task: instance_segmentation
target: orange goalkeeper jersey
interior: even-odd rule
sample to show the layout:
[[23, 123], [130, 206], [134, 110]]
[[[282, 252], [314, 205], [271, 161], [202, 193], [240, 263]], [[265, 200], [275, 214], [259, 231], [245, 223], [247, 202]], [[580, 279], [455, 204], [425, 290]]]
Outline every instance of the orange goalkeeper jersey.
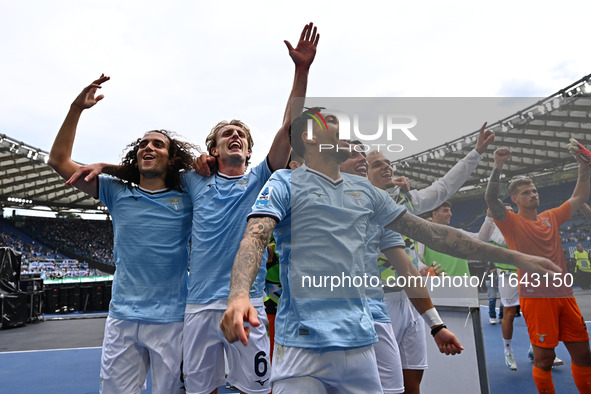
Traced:
[[501, 232], [509, 248], [524, 253], [548, 258], [562, 269], [564, 273], [557, 275], [538, 276], [519, 270], [520, 290], [520, 297], [560, 297], [572, 295], [571, 282], [572, 276], [566, 277], [567, 269], [558, 228], [571, 217], [571, 207], [568, 201], [558, 207], [544, 211], [537, 216], [537, 220], [532, 220], [508, 211], [505, 220], [494, 220]]

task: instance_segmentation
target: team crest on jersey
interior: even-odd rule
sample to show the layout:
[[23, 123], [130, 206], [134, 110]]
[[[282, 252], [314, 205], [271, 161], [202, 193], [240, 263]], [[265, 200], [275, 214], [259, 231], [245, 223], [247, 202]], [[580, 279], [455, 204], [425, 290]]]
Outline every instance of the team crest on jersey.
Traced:
[[363, 194], [362, 192], [358, 192], [348, 191], [350, 192], [345, 192], [345, 193], [354, 197], [356, 203], [359, 204], [360, 204], [361, 200], [361, 198]]
[[273, 186], [266, 186], [260, 193], [256, 201], [255, 205], [258, 206], [267, 206], [270, 195], [273, 189]]
[[172, 205], [173, 209], [178, 210], [180, 207], [179, 200], [180, 202], [181, 198], [166, 198], [166, 200], [170, 201]]
[[248, 177], [247, 179], [242, 179], [234, 184], [237, 185], [241, 186], [242, 189], [246, 189], [247, 186], [249, 182], [249, 181]]

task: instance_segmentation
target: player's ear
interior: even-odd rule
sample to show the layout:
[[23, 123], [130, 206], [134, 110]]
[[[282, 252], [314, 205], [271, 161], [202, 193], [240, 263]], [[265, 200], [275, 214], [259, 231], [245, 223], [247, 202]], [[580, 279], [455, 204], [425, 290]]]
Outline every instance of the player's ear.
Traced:
[[303, 133], [302, 133], [301, 137], [304, 142], [304, 143], [314, 141], [316, 141], [316, 133], [313, 133], [305, 132]]

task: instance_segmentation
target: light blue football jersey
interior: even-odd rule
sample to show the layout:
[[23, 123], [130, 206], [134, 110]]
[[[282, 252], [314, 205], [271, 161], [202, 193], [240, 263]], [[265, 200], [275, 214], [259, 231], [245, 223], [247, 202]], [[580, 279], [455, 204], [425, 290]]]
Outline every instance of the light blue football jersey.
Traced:
[[112, 288], [112, 297], [109, 309], [109, 315], [114, 318], [125, 320], [138, 320], [154, 322], [183, 322], [187, 294], [186, 287], [190, 232], [191, 228], [192, 206], [188, 194], [169, 189], [153, 193], [131, 186], [111, 177], [100, 175], [99, 180], [99, 198], [107, 207], [112, 218], [114, 235], [114, 258], [116, 266]]
[[[249, 217], [271, 217], [278, 221], [274, 234], [280, 259], [280, 275], [283, 291], [278, 307], [275, 324], [277, 343], [287, 346], [307, 348], [326, 347], [350, 348], [370, 345], [378, 340], [365, 294], [365, 287], [357, 281], [367, 275], [365, 242], [367, 232], [372, 223], [383, 226], [389, 224], [405, 212], [404, 208], [397, 206], [387, 193], [375, 188], [364, 178], [346, 174], [336, 181], [304, 165], [294, 171], [282, 170], [275, 172], [261, 191]], [[342, 279], [340, 286], [334, 286], [335, 279]]]
[[[227, 176], [217, 173], [206, 179], [192, 170], [183, 175], [183, 180], [193, 204], [193, 213], [189, 284], [187, 300], [187, 304], [208, 304], [216, 300], [227, 300], [229, 293], [232, 266], [247, 224], [246, 218], [262, 187], [272, 174], [266, 159], [246, 174], [239, 176]], [[266, 265], [262, 264], [250, 294], [251, 297], [263, 297], [266, 271]], [[266, 262], [266, 253], [262, 260]]]

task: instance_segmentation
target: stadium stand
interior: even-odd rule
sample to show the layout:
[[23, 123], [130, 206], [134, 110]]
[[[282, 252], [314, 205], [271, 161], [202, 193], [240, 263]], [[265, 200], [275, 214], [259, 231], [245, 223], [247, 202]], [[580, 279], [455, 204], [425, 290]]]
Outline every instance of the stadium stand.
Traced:
[[2, 243], [7, 246], [11, 246], [23, 253], [23, 269], [54, 271], [58, 277], [65, 277], [88, 276], [95, 273], [101, 274], [114, 272], [114, 264], [112, 250], [112, 242], [113, 236], [111, 222], [107, 221], [84, 220], [73, 218], [48, 218], [21, 216], [16, 216], [9, 219], [0, 220], [2, 228]]
[[[105, 238], [98, 233], [99, 230], [109, 232], [110, 222], [98, 224], [89, 221], [70, 219], [57, 219], [30, 217], [19, 217], [9, 220], [0, 220], [0, 246], [9, 246], [21, 254], [21, 274], [38, 274], [44, 279], [52, 279], [82, 277], [101, 275], [114, 270], [111, 247], [108, 241], [105, 245], [100, 241]], [[110, 267], [108, 271], [99, 270], [104, 266]], [[112, 239], [112, 235], [105, 235]], [[16, 223], [19, 228], [14, 227]]]

